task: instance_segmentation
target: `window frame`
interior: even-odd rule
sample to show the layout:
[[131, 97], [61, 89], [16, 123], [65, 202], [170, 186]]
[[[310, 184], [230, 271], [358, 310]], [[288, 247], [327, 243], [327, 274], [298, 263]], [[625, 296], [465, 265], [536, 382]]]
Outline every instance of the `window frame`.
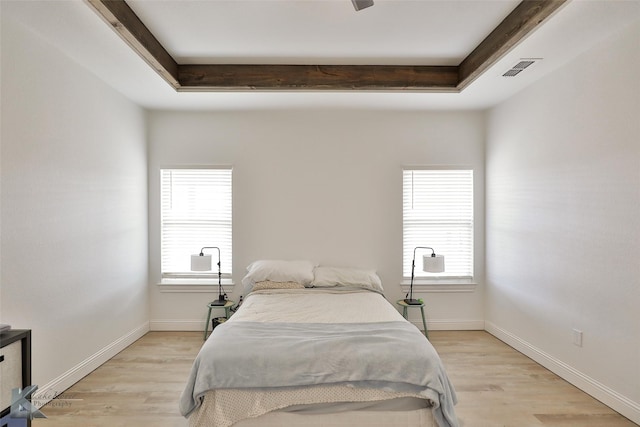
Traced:
[[[469, 229], [465, 234], [466, 248], [463, 252], [468, 252], [468, 274], [458, 273], [433, 273], [426, 273], [421, 271], [420, 257], [430, 254], [429, 250], [419, 250], [415, 252], [416, 265], [414, 279], [414, 285], [445, 285], [444, 289], [453, 289], [453, 285], [469, 285], [474, 284], [475, 276], [475, 227], [476, 223], [475, 212], [475, 172], [473, 166], [459, 165], [434, 165], [418, 166], [402, 166], [402, 278], [402, 285], [409, 285], [411, 277], [411, 262], [413, 258], [413, 252], [416, 246], [424, 246], [433, 247], [436, 253], [445, 255], [445, 267], [447, 264], [447, 260], [451, 258], [447, 251], [442, 249], [444, 245], [438, 245], [437, 240], [423, 241], [418, 237], [414, 245], [405, 243], [408, 238], [407, 234], [406, 193], [406, 172], [433, 171], [466, 171], [470, 173], [468, 185], [468, 197], [466, 201], [467, 207], [470, 211], [470, 216], [467, 220]], [[468, 287], [462, 286], [459, 290], [466, 291]]]
[[222, 283], [230, 283], [232, 278], [233, 246], [233, 167], [226, 165], [166, 165], [160, 167], [160, 190], [160, 216], [159, 225], [160, 261], [159, 265], [161, 284], [175, 284], [193, 282], [204, 284], [212, 284], [217, 283], [218, 276], [217, 265], [217, 249], [208, 249], [203, 252], [212, 255], [212, 268], [211, 272], [171, 271], [165, 272], [164, 260], [165, 242], [165, 192], [164, 175], [165, 171], [203, 170], [221, 170], [229, 173], [228, 202], [229, 206], [228, 217], [228, 232], [230, 236], [226, 245], [205, 238], [198, 239], [198, 243], [189, 244], [189, 253], [185, 253], [185, 263], [190, 262], [190, 255], [199, 253], [202, 247], [216, 246], [221, 248]]

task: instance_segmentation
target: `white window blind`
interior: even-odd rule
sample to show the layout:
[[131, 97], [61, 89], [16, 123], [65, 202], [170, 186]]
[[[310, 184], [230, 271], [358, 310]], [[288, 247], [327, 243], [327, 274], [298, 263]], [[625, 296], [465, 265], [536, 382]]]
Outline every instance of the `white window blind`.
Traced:
[[211, 246], [220, 247], [222, 273], [224, 277], [231, 277], [232, 267], [232, 170], [228, 168], [186, 168], [182, 169], [161, 169], [161, 265], [163, 278], [198, 277], [217, 277], [217, 251], [211, 248], [204, 252], [212, 255], [212, 272], [190, 272], [190, 255], [199, 253], [202, 247]]
[[473, 171], [469, 169], [404, 169], [403, 174], [403, 276], [407, 278], [411, 277], [411, 266], [414, 249], [418, 246], [425, 246], [434, 248], [437, 254], [445, 255], [445, 273], [427, 273], [422, 270], [422, 255], [431, 254], [429, 250], [416, 250], [415, 277], [472, 278], [473, 272]]

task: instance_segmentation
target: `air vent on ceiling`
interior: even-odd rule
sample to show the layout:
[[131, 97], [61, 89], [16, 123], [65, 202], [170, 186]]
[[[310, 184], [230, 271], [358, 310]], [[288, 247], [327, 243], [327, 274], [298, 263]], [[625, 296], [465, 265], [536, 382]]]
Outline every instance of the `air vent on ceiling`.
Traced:
[[517, 75], [533, 64], [542, 58], [537, 58], [535, 59], [523, 59], [521, 60], [502, 75], [504, 77], [513, 77]]

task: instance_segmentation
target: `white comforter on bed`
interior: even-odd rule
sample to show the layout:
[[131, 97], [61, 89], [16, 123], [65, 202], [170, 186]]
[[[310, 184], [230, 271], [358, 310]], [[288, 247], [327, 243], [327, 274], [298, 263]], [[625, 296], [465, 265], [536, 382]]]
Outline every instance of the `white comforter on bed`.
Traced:
[[[319, 289], [284, 290], [267, 290], [255, 292], [249, 295], [241, 309], [228, 322], [246, 322], [247, 326], [253, 322], [301, 324], [337, 323], [341, 324], [356, 323], [361, 324], [387, 322], [406, 322], [402, 316], [379, 294], [369, 291], [327, 288]], [[218, 389], [207, 393], [208, 403], [208, 413], [197, 412], [189, 419], [192, 425], [201, 417], [214, 418], [216, 426], [228, 426], [243, 418], [256, 416], [291, 405], [320, 402], [369, 401], [383, 400], [409, 396], [424, 398], [419, 393], [395, 390], [362, 389], [357, 392], [349, 385], [337, 384], [311, 386], [304, 388], [275, 388], [271, 390], [239, 389]], [[447, 415], [448, 421], [442, 425], [458, 425], [452, 413]], [[451, 389], [449, 398], [455, 401], [455, 395]], [[441, 410], [435, 418], [444, 419]], [[449, 395], [448, 382], [445, 375], [444, 381]], [[445, 401], [449, 408], [454, 402]], [[436, 402], [436, 408], [442, 402]]]
[[[228, 321], [279, 322], [304, 323], [365, 323], [395, 321], [405, 321], [401, 314], [378, 293], [363, 290], [339, 288], [309, 288], [311, 289], [266, 290], [256, 291], [250, 294], [240, 309]], [[277, 294], [277, 299], [271, 296]]]

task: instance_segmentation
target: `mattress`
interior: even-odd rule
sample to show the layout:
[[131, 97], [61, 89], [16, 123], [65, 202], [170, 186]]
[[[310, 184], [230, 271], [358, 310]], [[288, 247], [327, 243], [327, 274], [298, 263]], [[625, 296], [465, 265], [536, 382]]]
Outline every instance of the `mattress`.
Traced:
[[[198, 395], [197, 407], [189, 416], [189, 424], [193, 427], [213, 426], [218, 427], [285, 426], [289, 425], [346, 426], [437, 426], [436, 419], [442, 420], [442, 415], [434, 417], [432, 408], [441, 404], [430, 394], [428, 398], [414, 390], [399, 390], [386, 387], [353, 385], [347, 382], [300, 386], [245, 388], [224, 387], [212, 389]], [[255, 291], [250, 294], [237, 312], [226, 323], [232, 326], [257, 325], [292, 325], [315, 326], [325, 324], [328, 329], [336, 325], [404, 325], [408, 323], [381, 294], [361, 289], [339, 288], [307, 289], [278, 289]], [[446, 426], [456, 426], [455, 415], [449, 414]], [[373, 353], [369, 356], [374, 359], [377, 354]], [[292, 345], [291, 353], [297, 349]]]

